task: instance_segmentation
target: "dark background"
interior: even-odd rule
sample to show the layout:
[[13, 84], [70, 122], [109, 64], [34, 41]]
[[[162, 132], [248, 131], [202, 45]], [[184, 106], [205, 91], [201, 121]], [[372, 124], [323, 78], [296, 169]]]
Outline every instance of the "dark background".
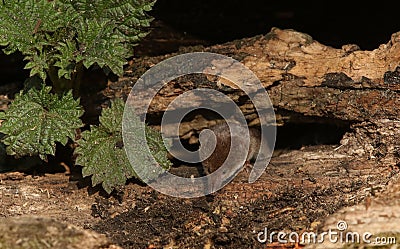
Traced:
[[155, 18], [180, 31], [215, 44], [245, 37], [249, 37], [259, 34], [266, 34], [273, 27], [284, 29], [289, 28], [309, 34], [316, 40], [324, 44], [339, 48], [343, 45], [352, 43], [360, 46], [364, 50], [371, 50], [376, 48], [381, 44], [388, 42], [392, 33], [400, 31], [399, 14], [399, 9], [388, 1], [376, 1], [355, 3], [351, 1], [295, 1], [229, 0], [158, 0], [151, 13]]

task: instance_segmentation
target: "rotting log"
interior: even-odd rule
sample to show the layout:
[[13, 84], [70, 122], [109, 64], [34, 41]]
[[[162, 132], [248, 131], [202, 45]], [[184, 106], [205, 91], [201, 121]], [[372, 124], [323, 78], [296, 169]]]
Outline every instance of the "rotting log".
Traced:
[[[340, 49], [326, 46], [312, 39], [309, 35], [292, 30], [282, 30], [274, 27], [268, 34], [244, 39], [205, 48], [200, 46], [181, 49], [178, 53], [155, 57], [145, 57], [133, 60], [130, 67], [126, 70], [126, 76], [120, 79], [118, 83], [126, 86], [123, 93], [117, 93], [126, 97], [132, 86], [143, 73], [157, 63], [178, 54], [189, 52], [212, 52], [229, 56], [241, 62], [257, 76], [267, 91], [275, 109], [277, 124], [282, 125], [288, 122], [298, 123], [305, 122], [346, 122], [350, 123], [382, 119], [399, 120], [400, 98], [400, 32], [393, 34], [387, 44], [380, 45], [377, 49], [370, 51], [361, 51], [357, 45], [345, 45]], [[150, 108], [147, 113], [150, 123], [157, 124], [159, 120], [171, 101], [184, 92], [200, 87], [213, 88], [224, 93], [236, 102], [246, 117], [250, 125], [256, 125], [260, 122], [251, 102], [244, 98], [244, 93], [225, 80], [216, 78], [204, 77], [200, 79], [201, 83], [197, 82], [194, 78], [187, 76], [175, 80], [166, 85], [153, 100]], [[181, 123], [180, 134], [181, 138], [190, 138], [198, 131], [208, 126], [215, 124], [214, 116], [200, 111]], [[105, 95], [114, 96], [115, 94], [112, 90]], [[201, 101], [193, 97], [191, 101]]]
[[[178, 54], [203, 51], [217, 53], [229, 56], [239, 61], [253, 71], [267, 91], [275, 109], [277, 124], [282, 125], [289, 123], [320, 122], [329, 124], [337, 122], [346, 122], [351, 128], [341, 140], [335, 153], [348, 155], [351, 160], [365, 160], [365, 164], [374, 163], [395, 169], [400, 163], [400, 130], [400, 94], [400, 32], [394, 33], [388, 43], [380, 45], [377, 49], [370, 51], [362, 51], [355, 45], [345, 45], [340, 49], [326, 46], [314, 40], [308, 35], [292, 30], [283, 30], [274, 28], [268, 34], [208, 47], [192, 47], [183, 49], [177, 53], [163, 56], [135, 59], [126, 71], [127, 75], [111, 85], [106, 95], [111, 96], [125, 97], [129, 94], [131, 87], [144, 72], [159, 62]], [[159, 126], [160, 118], [172, 100], [184, 92], [200, 87], [212, 88], [221, 91], [236, 102], [248, 120], [250, 125], [258, 125], [258, 119], [252, 104], [248, 99], [244, 98], [244, 93], [223, 79], [208, 77], [193, 78], [189, 75], [175, 80], [164, 87], [153, 100], [147, 115], [155, 127]], [[189, 139], [189, 143], [197, 143], [197, 135], [199, 131], [218, 122], [215, 116], [200, 111], [191, 115], [180, 124], [180, 136], [184, 139]], [[112, 91], [113, 84], [124, 85], [124, 91]], [[202, 100], [194, 97], [189, 99], [200, 104]], [[146, 91], [138, 94], [146, 95]]]
[[[257, 76], [267, 91], [275, 109], [277, 124], [313, 122], [333, 123], [338, 122], [347, 122], [351, 129], [344, 135], [334, 152], [349, 157], [338, 160], [336, 164], [349, 164], [349, 160], [356, 163], [355, 168], [362, 164], [374, 164], [392, 168], [388, 172], [397, 168], [400, 162], [399, 122], [400, 94], [400, 32], [393, 34], [388, 42], [371, 51], [361, 51], [357, 45], [345, 45], [339, 49], [323, 45], [312, 39], [309, 35], [292, 30], [282, 30], [274, 27], [268, 34], [208, 47], [195, 47], [183, 48], [177, 53], [162, 56], [138, 58], [133, 60], [124, 77], [117, 82], [111, 82], [106, 95], [112, 97], [127, 97], [133, 85], [139, 77], [155, 64], [174, 55], [190, 52], [211, 52], [229, 56], [241, 62]], [[235, 101], [244, 113], [250, 125], [258, 125], [258, 118], [251, 103], [243, 97], [244, 93], [225, 80], [211, 77], [194, 78], [189, 75], [174, 80], [165, 86], [154, 98], [147, 114], [151, 123], [157, 127], [164, 111], [175, 98], [186, 91], [201, 87], [211, 88], [221, 91]], [[196, 136], [200, 130], [216, 123], [216, 117], [208, 113], [197, 112], [180, 123], [180, 136], [192, 143], [197, 143]], [[113, 91], [113, 88], [120, 89], [124, 86], [122, 91]], [[204, 101], [192, 97], [191, 101]], [[299, 155], [292, 158], [295, 163]], [[325, 164], [322, 158], [320, 164]], [[146, 91], [139, 93], [145, 95]], [[303, 164], [308, 164], [302, 159]]]

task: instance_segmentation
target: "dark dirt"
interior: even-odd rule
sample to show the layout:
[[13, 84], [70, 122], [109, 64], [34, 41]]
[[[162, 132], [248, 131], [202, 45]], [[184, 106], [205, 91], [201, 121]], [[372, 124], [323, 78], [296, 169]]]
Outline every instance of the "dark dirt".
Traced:
[[[150, 244], [155, 246], [168, 245], [174, 245], [180, 248], [202, 248], [206, 245], [211, 243], [217, 248], [234, 248], [238, 246], [242, 248], [257, 248], [262, 245], [257, 241], [257, 233], [263, 230], [263, 225], [280, 231], [286, 229], [299, 232], [309, 226], [314, 222], [331, 213], [345, 204], [325, 200], [331, 193], [323, 191], [317, 191], [311, 194], [306, 194], [300, 189], [279, 192], [277, 197], [269, 199], [260, 199], [250, 204], [245, 205], [234, 211], [229, 206], [217, 201], [212, 203], [212, 198], [206, 198], [182, 201], [177, 199], [170, 199], [161, 200], [155, 199], [145, 200], [133, 209], [116, 217], [99, 222], [92, 228], [96, 231], [105, 233], [123, 246], [129, 248], [144, 248]], [[322, 206], [329, 207], [323, 210]]]

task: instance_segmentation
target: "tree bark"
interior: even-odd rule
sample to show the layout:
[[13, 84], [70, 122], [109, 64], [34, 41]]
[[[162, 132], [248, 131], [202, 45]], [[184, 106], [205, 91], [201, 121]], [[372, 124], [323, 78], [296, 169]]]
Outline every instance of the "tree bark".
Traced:
[[[326, 46], [312, 39], [309, 35], [292, 30], [282, 30], [274, 27], [268, 34], [204, 48], [203, 46], [186, 48], [176, 53], [163, 56], [134, 59], [130, 68], [128, 68], [126, 77], [120, 80], [126, 80], [133, 84], [145, 71], [164, 59], [187, 52], [212, 52], [229, 56], [241, 62], [257, 76], [267, 91], [275, 109], [277, 124], [282, 125], [288, 122], [300, 123], [305, 122], [315, 122], [317, 117], [319, 122], [330, 123], [334, 121], [358, 122], [381, 119], [399, 120], [400, 100], [399, 95], [400, 83], [400, 32], [393, 34], [389, 42], [372, 51], [361, 51], [357, 45], [345, 45], [340, 49]], [[157, 124], [163, 113], [171, 102], [182, 93], [195, 88], [199, 85], [190, 77], [182, 77], [165, 86], [153, 100], [147, 115], [150, 123]], [[235, 101], [246, 117], [250, 125], [255, 125], [259, 123], [258, 118], [252, 104], [249, 100], [243, 101], [244, 93], [225, 80], [208, 77], [202, 85], [221, 91]], [[200, 111], [181, 123], [180, 134], [182, 138], [190, 138], [196, 132], [215, 123], [214, 117], [208, 117], [209, 113], [204, 113]], [[130, 87], [125, 92], [125, 96], [129, 93]], [[193, 97], [192, 101], [201, 101]], [[142, 105], [139, 101], [134, 105]], [[146, 95], [145, 88], [142, 94]]]

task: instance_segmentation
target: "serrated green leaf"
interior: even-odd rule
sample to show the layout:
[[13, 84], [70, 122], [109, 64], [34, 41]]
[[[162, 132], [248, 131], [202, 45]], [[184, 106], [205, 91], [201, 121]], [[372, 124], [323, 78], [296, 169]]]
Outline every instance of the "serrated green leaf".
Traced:
[[25, 93], [21, 91], [5, 112], [4, 119], [0, 128], [0, 132], [5, 135], [1, 141], [7, 146], [6, 150], [9, 155], [14, 155], [18, 157], [27, 156], [38, 155], [45, 160], [47, 155], [54, 155], [55, 151], [56, 141], [64, 145], [68, 142], [68, 138], [75, 139], [75, 131], [83, 125], [79, 118], [83, 113], [82, 109], [79, 105], [79, 100], [74, 99], [71, 92], [59, 97], [55, 94], [50, 94], [51, 88], [44, 86], [40, 89], [33, 88]]
[[70, 5], [63, 4], [58, 1], [38, 0], [28, 0], [24, 1], [12, 0], [7, 0], [7, 4], [0, 4], [0, 43], [7, 46], [2, 50], [8, 54], [18, 51], [22, 52], [22, 54], [27, 55], [26, 59], [30, 62], [26, 68], [31, 70], [31, 75], [39, 74], [44, 80], [45, 76], [45, 71], [50, 65], [52, 60], [51, 56], [51, 49], [43, 50], [45, 46], [52, 46], [46, 38], [46, 33], [55, 33], [57, 29], [73, 24], [70, 20], [76, 20], [76, 15]]
[[[93, 186], [101, 183], [103, 188], [109, 193], [116, 187], [124, 185], [127, 179], [137, 176], [130, 163], [123, 147], [122, 136], [122, 121], [124, 102], [120, 99], [116, 99], [112, 101], [110, 108], [103, 109], [99, 126], [91, 126], [90, 131], [86, 131], [82, 133], [82, 137], [78, 142], [78, 146], [75, 152], [77, 155], [76, 164], [83, 166], [82, 172], [83, 176], [92, 176], [92, 182]], [[146, 128], [149, 147], [154, 157], [161, 167], [168, 170], [171, 164], [167, 157], [167, 151], [163, 144], [161, 134], [147, 126]], [[137, 145], [138, 155], [145, 155], [145, 150], [147, 146], [141, 145]], [[151, 163], [145, 157], [138, 159], [142, 164]]]
[[71, 3], [76, 11], [82, 14], [86, 19], [95, 16], [108, 20], [112, 20], [115, 25], [116, 26], [120, 36], [125, 40], [132, 42], [129, 37], [134, 37], [141, 33], [146, 33], [145, 27], [149, 27], [153, 18], [145, 13], [151, 10], [156, 1], [154, 0], [143, 0], [139, 1], [125, 0], [103, 1], [92, 1], [78, 0]]
[[107, 108], [102, 110], [102, 114], [99, 118], [100, 123], [101, 123], [105, 130], [109, 133], [118, 134], [122, 133], [122, 120], [124, 109], [124, 101], [121, 99], [117, 98], [112, 101], [112, 104], [111, 108]]
[[76, 45], [74, 41], [67, 40], [66, 42], [58, 42], [57, 46], [54, 48], [57, 49], [59, 53], [55, 54], [54, 57], [57, 60], [54, 64], [54, 66], [59, 68], [58, 73], [58, 78], [62, 78], [71, 79], [71, 76], [75, 69], [75, 64], [76, 66], [74, 59], [76, 52]]
[[111, 192], [114, 187], [124, 185], [127, 179], [136, 175], [130, 166], [124, 150], [118, 146], [122, 142], [120, 136], [117, 134], [110, 134], [104, 130], [101, 127], [91, 126], [91, 130], [82, 133], [82, 139], [79, 140], [79, 146], [75, 151], [79, 156], [77, 157], [76, 164], [84, 166], [82, 170], [83, 176], [92, 176], [92, 184], [95, 185], [102, 183], [103, 188], [109, 193]]
[[76, 65], [82, 63], [87, 69], [96, 63], [105, 70], [110, 70], [119, 75], [123, 75], [123, 65], [127, 62], [126, 58], [132, 56], [132, 49], [148, 32], [148, 27], [153, 19], [145, 13], [150, 11], [155, 2], [154, 0], [142, 0], [138, 1], [126, 0], [97, 1], [77, 0], [59, 0], [55, 1], [41, 0], [7, 0], [6, 4], [0, 4], [0, 45], [5, 46], [3, 50], [7, 55], [19, 51], [26, 56], [28, 63], [26, 68], [31, 70], [30, 75], [38, 75], [45, 81], [46, 72], [51, 66], [55, 66], [58, 70], [55, 75], [61, 78], [70, 79]]
[[123, 65], [127, 63], [125, 58], [129, 51], [122, 45], [123, 38], [113, 33], [116, 27], [112, 22], [107, 20], [85, 19], [79, 24], [81, 25], [78, 31], [78, 42], [84, 45], [82, 56], [85, 67], [88, 68], [96, 63], [101, 67], [107, 66], [114, 72], [119, 75], [122, 75], [123, 71]]
[[24, 60], [28, 60], [29, 62], [25, 65], [24, 69], [30, 69], [30, 77], [32, 77], [36, 75], [40, 77], [44, 82], [46, 78], [46, 75], [45, 70], [48, 69], [48, 65], [46, 60], [46, 56], [45, 55], [41, 56], [38, 54], [34, 54], [25, 57]]
[[167, 156], [167, 151], [164, 145], [164, 143], [161, 135], [160, 132], [153, 129], [147, 126], [146, 127], [146, 135], [147, 143], [153, 156], [159, 165], [160, 165], [165, 169], [170, 167], [171, 166], [171, 162], [169, 160]]

